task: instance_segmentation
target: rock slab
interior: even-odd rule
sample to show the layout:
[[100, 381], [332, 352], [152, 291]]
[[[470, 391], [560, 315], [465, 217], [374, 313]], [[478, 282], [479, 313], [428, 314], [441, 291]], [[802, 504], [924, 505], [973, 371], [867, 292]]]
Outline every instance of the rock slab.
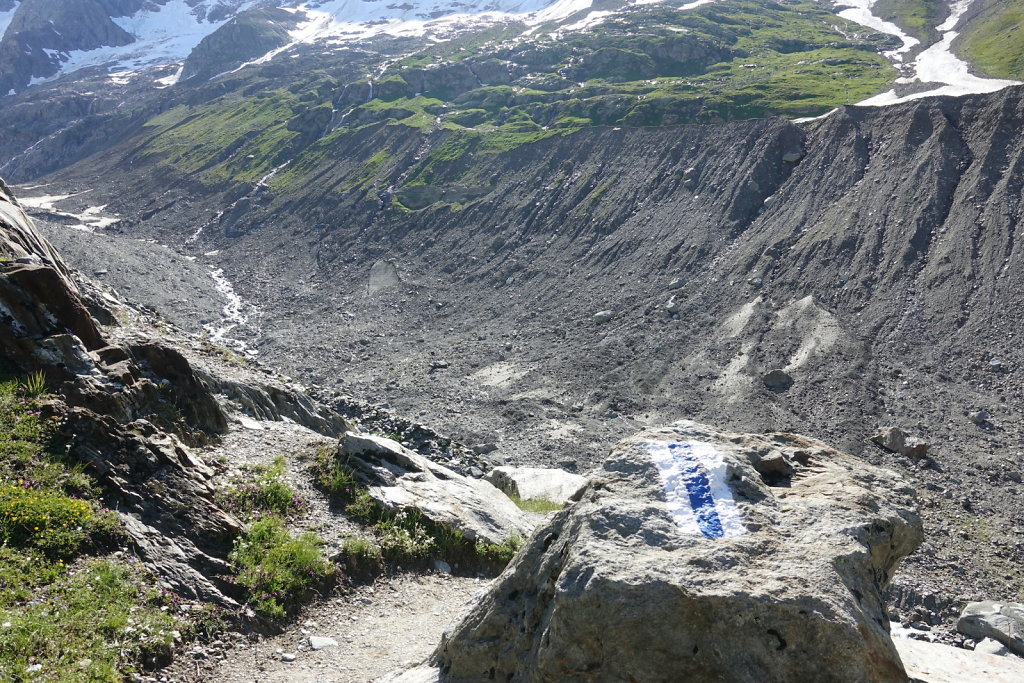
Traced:
[[1013, 653], [1024, 656], [1024, 604], [992, 601], [981, 601], [968, 604], [964, 609], [957, 623], [957, 630], [961, 633], [980, 640], [990, 638], [1003, 644]]
[[587, 481], [585, 477], [558, 469], [542, 468], [500, 466], [491, 470], [484, 478], [496, 487], [507, 494], [525, 500], [544, 500], [565, 505], [584, 489]]
[[897, 426], [890, 426], [881, 429], [871, 438], [872, 442], [889, 451], [913, 458], [922, 458], [928, 456], [929, 444], [909, 435]]
[[[806, 680], [811, 671], [818, 681], [905, 681], [907, 677], [892, 641], [881, 595], [901, 559], [918, 546], [923, 535], [911, 488], [896, 474], [870, 465], [813, 440], [790, 434], [756, 435], [729, 433], [688, 422], [642, 433], [618, 444], [576, 504], [558, 513], [537, 530], [525, 548], [459, 625], [446, 635], [430, 662], [440, 681], [671, 681], [684, 680], [775, 681]], [[789, 476], [780, 475], [779, 459], [789, 463]], [[422, 669], [399, 681], [430, 674]], [[772, 462], [767, 476], [757, 467]]]
[[387, 509], [398, 510], [416, 507], [431, 521], [460, 531], [470, 540], [500, 544], [512, 536], [527, 538], [534, 526], [533, 517], [520, 510], [508, 497], [488, 482], [461, 475], [384, 437], [347, 432], [339, 442], [338, 457], [367, 485], [370, 496]]

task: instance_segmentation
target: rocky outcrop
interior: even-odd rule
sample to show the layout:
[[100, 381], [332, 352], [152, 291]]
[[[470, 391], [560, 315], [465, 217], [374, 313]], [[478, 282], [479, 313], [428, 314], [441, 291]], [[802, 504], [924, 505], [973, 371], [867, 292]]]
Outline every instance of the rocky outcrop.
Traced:
[[341, 440], [338, 451], [339, 460], [354, 471], [363, 483], [367, 484], [370, 496], [388, 510], [419, 509], [427, 519], [445, 527], [458, 530], [469, 540], [500, 544], [512, 537], [525, 538], [532, 530], [535, 519], [522, 511], [504, 494], [488, 482], [466, 477], [435, 463], [387, 438], [348, 432]]
[[60, 399], [48, 408], [60, 422], [70, 457], [82, 461], [103, 487], [107, 504], [120, 512], [137, 553], [168, 588], [183, 596], [235, 608], [234, 587], [216, 576], [227, 575], [225, 558], [235, 535], [242, 529], [240, 523], [213, 503], [212, 472], [181, 440], [202, 441], [227, 429], [226, 415], [204, 381], [180, 352], [153, 342], [113, 344], [106, 339], [59, 256], [37, 232], [5, 187], [0, 187], [0, 254], [9, 259], [0, 265], [0, 347], [5, 373], [25, 375], [42, 370], [50, 386], [59, 388]]
[[[89, 50], [104, 46], [117, 46], [130, 44], [134, 40], [132, 36], [111, 20], [110, 3], [103, 0], [24, 0], [15, 11], [7, 31], [0, 42], [0, 95], [25, 88], [33, 77], [48, 77], [57, 73], [63, 62], [60, 54], [76, 50]], [[136, 11], [142, 4], [142, 0], [129, 0], [121, 4], [133, 4]]]
[[258, 420], [271, 421], [290, 420], [323, 435], [336, 437], [353, 428], [352, 422], [333, 410], [319, 403], [298, 388], [273, 382], [243, 382], [201, 373], [206, 382], [213, 387], [229, 406]]
[[688, 680], [774, 681], [901, 681], [907, 678], [889, 635], [881, 593], [900, 561], [923, 537], [911, 490], [901, 478], [813, 440], [790, 434], [756, 435], [729, 433], [688, 422], [671, 427], [646, 431], [617, 445], [580, 500], [537, 530], [523, 551], [435, 652], [433, 677], [445, 681]]
[[181, 79], [201, 81], [226, 72], [287, 44], [292, 40], [287, 29], [294, 28], [299, 22], [301, 15], [278, 8], [267, 8], [242, 12], [202, 40], [190, 53], [183, 67]]

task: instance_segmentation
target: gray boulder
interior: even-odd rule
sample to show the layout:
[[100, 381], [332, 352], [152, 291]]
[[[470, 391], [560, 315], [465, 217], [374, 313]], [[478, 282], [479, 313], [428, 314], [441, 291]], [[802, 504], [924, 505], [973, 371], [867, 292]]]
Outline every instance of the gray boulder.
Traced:
[[789, 388], [793, 383], [793, 379], [786, 371], [779, 369], [773, 369], [762, 377], [763, 384], [768, 388], [774, 390], [784, 390]]
[[607, 310], [603, 310], [598, 312], [593, 315], [593, 319], [595, 323], [601, 324], [609, 322], [614, 318], [614, 312], [609, 309]]
[[922, 458], [927, 456], [930, 445], [914, 437], [910, 437], [901, 428], [894, 426], [890, 426], [879, 430], [875, 435], [871, 437], [871, 441], [889, 451], [913, 458]]
[[[920, 544], [922, 532], [911, 489], [897, 474], [872, 466], [817, 441], [790, 434], [758, 435], [727, 433], [685, 421], [668, 428], [649, 430], [618, 444], [576, 504], [556, 514], [541, 528], [460, 624], [447, 634], [428, 665], [393, 680], [504, 681], [798, 681], [905, 681], [907, 677], [890, 637], [881, 594], [900, 560]], [[781, 459], [791, 464], [791, 475], [763, 474], [757, 464]]]
[[534, 518], [521, 510], [503, 493], [488, 482], [460, 475], [384, 437], [347, 432], [339, 443], [339, 458], [356, 472], [357, 476], [367, 485], [371, 497], [386, 508], [394, 510], [416, 508], [432, 521], [460, 531], [469, 539], [499, 544], [513, 536], [525, 539], [533, 530]]
[[501, 466], [491, 470], [484, 478], [500, 490], [511, 496], [515, 496], [523, 500], [544, 500], [565, 505], [583, 489], [587, 481], [585, 477], [558, 469], [525, 467], [521, 468]]
[[957, 630], [961, 633], [980, 640], [990, 638], [1003, 644], [1013, 653], [1024, 656], [1024, 604], [989, 601], [981, 601], [968, 604], [964, 609], [957, 623]]

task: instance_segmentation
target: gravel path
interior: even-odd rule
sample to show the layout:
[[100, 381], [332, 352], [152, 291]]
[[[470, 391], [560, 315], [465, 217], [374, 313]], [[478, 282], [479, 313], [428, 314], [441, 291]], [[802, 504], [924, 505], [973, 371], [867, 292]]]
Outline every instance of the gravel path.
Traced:
[[[424, 660], [439, 642], [442, 633], [462, 615], [472, 598], [486, 588], [488, 581], [440, 574], [403, 574], [379, 579], [375, 584], [356, 587], [346, 594], [305, 608], [283, 634], [254, 641], [238, 634], [207, 647], [199, 659], [184, 658], [164, 675], [166, 679], [181, 682], [214, 681], [228, 683], [251, 682], [348, 683], [371, 681], [392, 671]], [[313, 651], [309, 646], [309, 636], [333, 638], [339, 646]]]

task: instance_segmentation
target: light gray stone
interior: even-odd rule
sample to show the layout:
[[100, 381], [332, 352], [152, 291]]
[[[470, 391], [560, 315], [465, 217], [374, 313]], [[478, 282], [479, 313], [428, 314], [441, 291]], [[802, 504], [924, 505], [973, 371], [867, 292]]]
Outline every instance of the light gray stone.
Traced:
[[927, 456], [930, 445], [922, 440], [910, 436], [897, 426], [890, 426], [879, 430], [870, 440], [876, 444], [887, 450], [912, 458], [921, 458]]
[[533, 518], [522, 511], [504, 494], [487, 481], [463, 476], [384, 437], [347, 432], [339, 443], [339, 458], [356, 472], [361, 481], [368, 485], [368, 494], [387, 509], [396, 510], [416, 508], [432, 521], [460, 531], [469, 539], [499, 544], [513, 536], [525, 539], [534, 527]]
[[1010, 654], [1010, 650], [1002, 643], [991, 638], [985, 638], [976, 644], [974, 651], [999, 656], [1005, 656]]
[[[902, 478], [810, 439], [788, 434], [761, 436], [721, 432], [695, 423], [680, 423], [669, 428], [649, 430], [618, 444], [577, 503], [554, 515], [439, 646], [431, 661], [450, 683], [486, 680], [519, 681], [653, 681], [676, 680], [782, 681], [807, 680], [810, 671], [818, 681], [906, 681], [906, 675], [889, 633], [881, 596], [899, 561], [921, 543], [922, 531], [911, 488]], [[719, 538], [707, 507], [699, 519], [685, 503], [699, 483], [698, 470], [714, 481], [714, 511], [726, 535]], [[756, 466], [776, 450], [794, 469], [784, 480], [765, 476]]]
[[338, 647], [339, 645], [338, 641], [333, 638], [318, 636], [309, 636], [308, 640], [310, 648], [313, 650], [319, 650]]
[[967, 604], [957, 622], [957, 630], [963, 634], [979, 640], [990, 638], [1002, 643], [1013, 653], [1024, 656], [1024, 604], [992, 601], [981, 601]]
[[598, 312], [593, 315], [593, 321], [599, 324], [610, 322], [614, 317], [614, 311], [610, 310], [603, 310]]
[[485, 480], [510, 496], [515, 496], [523, 500], [544, 500], [564, 505], [576, 496], [586, 484], [586, 478], [560, 469], [500, 466], [493, 469], [485, 476]]
[[907, 638], [893, 638], [911, 681], [926, 683], [1015, 683], [1024, 680], [1024, 661], [1014, 657], [996, 656], [981, 652], [930, 642]]
[[970, 421], [976, 424], [981, 424], [985, 423], [990, 419], [991, 415], [987, 410], [977, 410], [979, 411], [974, 411], [968, 414], [968, 417]]

